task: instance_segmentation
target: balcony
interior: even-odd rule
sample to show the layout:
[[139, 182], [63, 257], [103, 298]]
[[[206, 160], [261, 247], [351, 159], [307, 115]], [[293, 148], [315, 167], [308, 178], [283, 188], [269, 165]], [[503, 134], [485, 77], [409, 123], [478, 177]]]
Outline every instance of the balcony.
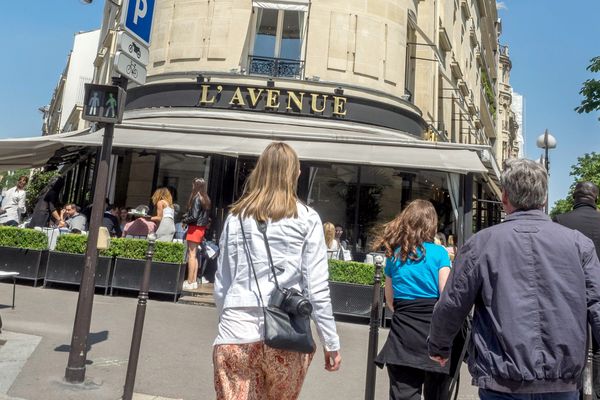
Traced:
[[248, 65], [248, 74], [253, 75], [264, 75], [274, 77], [280, 77], [299, 78], [302, 74], [304, 66], [304, 61], [288, 59], [257, 56], [249, 56]]
[[450, 61], [450, 66], [452, 73], [453, 76], [458, 79], [462, 79], [463, 78], [463, 74], [458, 61], [453, 57], [451, 63]]

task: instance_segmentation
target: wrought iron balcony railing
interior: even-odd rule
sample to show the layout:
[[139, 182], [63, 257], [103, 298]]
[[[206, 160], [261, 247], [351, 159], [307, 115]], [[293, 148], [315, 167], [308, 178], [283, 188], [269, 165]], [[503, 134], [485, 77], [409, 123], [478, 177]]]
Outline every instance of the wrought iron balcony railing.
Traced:
[[304, 66], [304, 61], [288, 59], [256, 56], [249, 56], [248, 69], [248, 73], [251, 74], [263, 75], [277, 77], [301, 77]]

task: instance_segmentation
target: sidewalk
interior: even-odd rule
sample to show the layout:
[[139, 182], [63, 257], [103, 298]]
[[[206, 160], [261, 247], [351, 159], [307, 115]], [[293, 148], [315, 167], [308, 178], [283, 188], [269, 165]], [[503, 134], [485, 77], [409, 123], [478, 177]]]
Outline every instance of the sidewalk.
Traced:
[[[22, 285], [17, 286], [16, 309], [9, 309], [12, 284], [0, 284], [0, 311], [4, 324], [0, 348], [0, 399], [51, 400], [120, 399], [124, 384], [137, 298], [95, 296], [86, 375], [86, 383], [79, 385], [66, 384], [63, 379], [67, 361], [78, 293], [63, 290], [35, 288]], [[216, 333], [216, 311], [211, 308], [149, 300], [147, 308], [135, 388], [136, 400], [165, 399], [214, 399], [212, 377], [212, 342]], [[318, 350], [308, 374], [300, 400], [317, 399], [364, 399], [366, 360], [369, 326], [349, 323], [337, 323], [341, 339], [343, 361], [341, 370], [336, 373], [324, 372], [322, 353]], [[386, 371], [378, 369], [376, 399], [387, 399], [388, 381]], [[460, 399], [469, 400], [476, 399], [476, 391], [463, 379]], [[381, 329], [379, 342], [381, 347], [387, 335], [387, 329]]]

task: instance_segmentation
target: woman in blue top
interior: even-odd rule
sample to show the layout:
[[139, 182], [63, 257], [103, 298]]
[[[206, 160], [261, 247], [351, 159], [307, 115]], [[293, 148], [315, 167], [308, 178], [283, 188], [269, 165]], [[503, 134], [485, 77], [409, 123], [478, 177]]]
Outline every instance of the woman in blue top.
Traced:
[[374, 249], [384, 249], [387, 257], [385, 269], [386, 280], [385, 289], [386, 303], [393, 313], [391, 329], [386, 343], [376, 359], [376, 364], [380, 367], [387, 366], [390, 382], [390, 400], [420, 400], [423, 393], [425, 400], [449, 399], [448, 391], [450, 382], [449, 370], [450, 362], [444, 367], [429, 359], [426, 342], [434, 306], [445, 285], [451, 266], [449, 256], [445, 248], [434, 243], [438, 220], [435, 209], [429, 201], [415, 199], [396, 218], [385, 225], [381, 233], [374, 242]]

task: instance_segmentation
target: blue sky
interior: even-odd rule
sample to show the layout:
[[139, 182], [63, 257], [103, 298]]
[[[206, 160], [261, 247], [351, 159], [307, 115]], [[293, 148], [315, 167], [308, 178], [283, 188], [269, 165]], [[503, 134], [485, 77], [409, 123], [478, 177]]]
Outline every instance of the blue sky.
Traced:
[[[525, 97], [525, 119], [526, 157], [538, 158], [542, 151], [535, 147], [535, 138], [547, 128], [558, 139], [558, 148], [550, 152], [551, 168], [550, 191], [551, 203], [565, 196], [571, 181], [569, 176], [570, 166], [576, 162], [577, 158], [587, 152], [600, 151], [600, 114], [580, 115], [572, 110], [580, 103], [579, 90], [582, 82], [592, 75], [585, 70], [591, 58], [600, 54], [600, 25], [597, 20], [600, 13], [600, 0], [579, 0], [572, 5], [560, 0], [503, 0], [500, 6], [499, 14], [503, 21], [502, 43], [509, 45], [513, 66], [511, 82], [515, 90]], [[0, 138], [34, 136], [40, 135], [42, 117], [37, 108], [48, 104], [72, 46], [74, 33], [100, 27], [104, 0], [96, 0], [89, 6], [78, 0], [32, 0], [27, 8], [18, 1], [3, 2], [0, 18], [0, 47], [4, 53], [0, 65]]]

